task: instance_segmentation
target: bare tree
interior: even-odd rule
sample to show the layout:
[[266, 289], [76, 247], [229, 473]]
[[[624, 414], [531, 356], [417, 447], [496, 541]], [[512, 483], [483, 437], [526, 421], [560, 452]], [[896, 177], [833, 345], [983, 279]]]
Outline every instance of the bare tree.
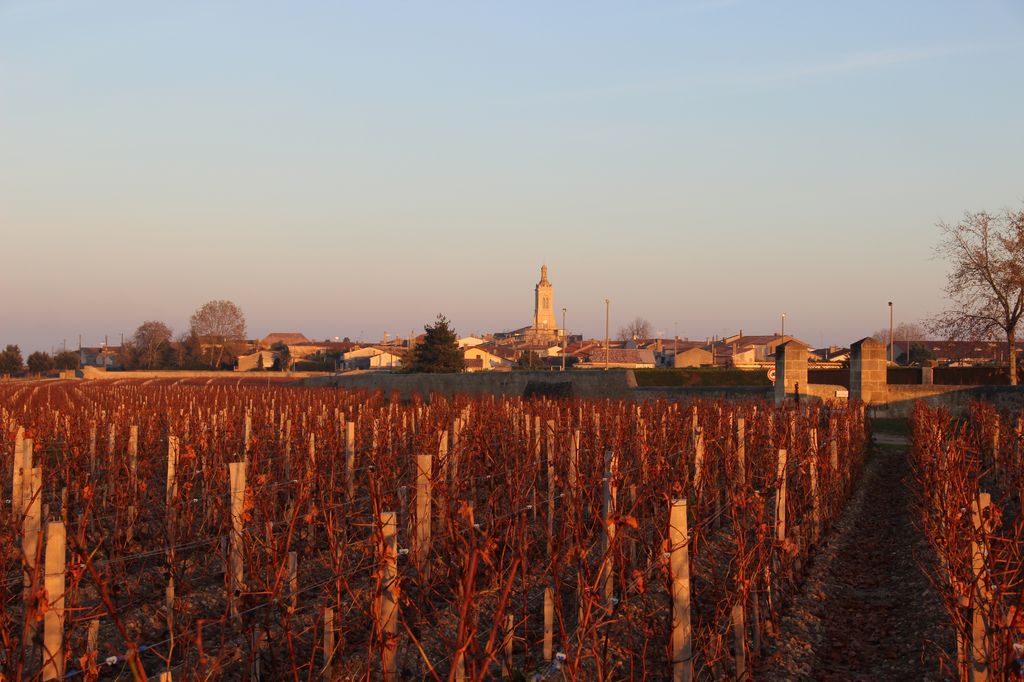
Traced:
[[[901, 322], [893, 327], [893, 335], [894, 341], [920, 341], [926, 339], [927, 335], [927, 331], [925, 327], [919, 323], [915, 322]], [[890, 329], [886, 327], [875, 332], [871, 337], [888, 346], [890, 339]]]
[[243, 341], [246, 333], [246, 324], [243, 312], [235, 303], [227, 300], [214, 300], [206, 303], [194, 312], [190, 321], [190, 329], [203, 343], [210, 344], [216, 349], [216, 358], [212, 363], [212, 367], [219, 367], [224, 355], [225, 350], [229, 343]]
[[620, 328], [618, 332], [618, 336], [621, 341], [627, 341], [637, 339], [646, 339], [650, 338], [651, 330], [651, 325], [649, 321], [642, 317], [637, 317], [625, 326]]
[[937, 254], [950, 262], [954, 269], [948, 274], [945, 290], [952, 303], [951, 308], [935, 317], [929, 325], [933, 331], [942, 332], [953, 338], [981, 339], [998, 335], [1006, 338], [1010, 363], [1010, 383], [1017, 385], [1016, 341], [1017, 327], [1024, 313], [1024, 210], [1014, 211], [1006, 210], [994, 215], [986, 212], [968, 213], [956, 224], [938, 223], [944, 237], [936, 249]]
[[170, 350], [170, 344], [172, 332], [169, 326], [161, 321], [150, 320], [145, 322], [136, 329], [133, 336], [133, 346], [138, 355], [140, 366], [150, 369], [160, 366]]

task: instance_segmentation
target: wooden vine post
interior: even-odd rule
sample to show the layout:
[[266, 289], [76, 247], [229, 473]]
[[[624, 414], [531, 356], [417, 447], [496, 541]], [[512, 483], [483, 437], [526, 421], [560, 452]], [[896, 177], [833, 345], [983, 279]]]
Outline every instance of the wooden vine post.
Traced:
[[554, 591], [551, 586], [547, 586], [544, 591], [543, 614], [543, 661], [550, 662], [553, 658], [554, 607]]
[[735, 422], [736, 428], [736, 451], [737, 473], [738, 482], [740, 487], [745, 487], [746, 483], [746, 469], [745, 446], [745, 432], [746, 420], [742, 417], [738, 417]]
[[44, 583], [47, 603], [44, 615], [44, 626], [41, 680], [59, 680], [64, 678], [65, 670], [64, 630], [66, 535], [65, 525], [61, 522], [50, 522], [47, 527], [45, 555], [45, 574]]
[[382, 649], [382, 667], [383, 679], [387, 682], [392, 682], [397, 679], [396, 661], [397, 645], [397, 630], [399, 593], [397, 563], [397, 541], [396, 512], [388, 511], [380, 513], [381, 537], [379, 552], [381, 564], [381, 589], [378, 624]]
[[998, 414], [996, 414], [993, 427], [992, 442], [992, 458], [995, 475], [997, 480], [1001, 480], [1003, 471], [1000, 453], [1000, 420]]
[[355, 477], [354, 473], [355, 455], [355, 425], [354, 421], [348, 421], [346, 424], [345, 466], [347, 499], [352, 500], [354, 496]]
[[810, 493], [812, 500], [812, 544], [817, 544], [820, 536], [821, 528], [821, 510], [820, 499], [818, 489], [818, 474], [816, 450], [811, 452], [809, 464], [810, 486]]
[[129, 487], [131, 504], [128, 505], [127, 514], [126, 544], [130, 544], [134, 536], [134, 525], [137, 515], [137, 509], [136, 504], [138, 492], [137, 458], [138, 448], [138, 426], [134, 424], [130, 426], [128, 444], [127, 448], [129, 472]]
[[168, 546], [166, 559], [168, 574], [168, 581], [165, 590], [165, 597], [166, 619], [173, 646], [174, 621], [173, 623], [175, 592], [174, 573], [175, 557], [177, 492], [176, 469], [179, 453], [179, 439], [171, 434], [168, 438], [168, 456], [166, 482], [166, 534]]
[[295, 613], [298, 608], [298, 598], [299, 594], [298, 585], [298, 574], [297, 569], [298, 555], [296, 551], [290, 551], [287, 556], [287, 570], [288, 576], [287, 581], [290, 613]]
[[[38, 625], [35, 617], [34, 594], [36, 585], [41, 536], [41, 502], [42, 472], [41, 467], [30, 467], [25, 470], [30, 473], [26, 476], [27, 488], [23, 489], [24, 501], [22, 546], [25, 560], [23, 571], [23, 602], [25, 606], [26, 642], [34, 641]], [[32, 439], [25, 439], [25, 450], [30, 454]]]
[[90, 473], [94, 477], [96, 473], [96, 460], [97, 438], [97, 428], [95, 422], [90, 424], [89, 453]]
[[694, 450], [694, 472], [693, 485], [695, 500], [701, 499], [703, 483], [703, 478], [704, 458], [705, 452], [703, 431], [698, 422], [697, 407], [694, 406], [692, 412], [692, 434], [691, 434]]
[[431, 539], [431, 505], [432, 485], [431, 479], [433, 455], [416, 455], [416, 463], [417, 475], [415, 489], [415, 508], [416, 512], [414, 544], [413, 549], [413, 562], [422, 579], [428, 578], [429, 558]]
[[172, 435], [168, 437], [168, 456], [166, 478], [166, 503], [168, 511], [168, 523], [170, 524], [172, 520], [170, 513], [173, 502], [176, 498], [177, 494], [176, 476], [176, 468], [179, 455], [179, 440], [176, 436]]
[[508, 678], [512, 676], [513, 665], [515, 626], [515, 621], [513, 613], [506, 615], [505, 624], [503, 631], [503, 659], [502, 668], [504, 677]]
[[786, 541], [786, 516], [787, 494], [787, 478], [786, 474], [787, 462], [787, 453], [786, 449], [778, 449], [777, 480], [778, 489], [776, 495], [776, 513], [775, 517], [776, 531], [776, 539], [780, 545]]
[[568, 470], [568, 484], [570, 491], [575, 491], [579, 474], [579, 462], [581, 435], [581, 429], [575, 429], [573, 433], [570, 454], [570, 458]]
[[324, 661], [322, 673], [322, 679], [329, 680], [334, 680], [335, 627], [334, 608], [325, 606], [323, 609], [323, 657]]
[[130, 483], [134, 495], [137, 488], [137, 466], [138, 444], [138, 426], [134, 424], [130, 426], [129, 435], [128, 448]]
[[246, 474], [246, 462], [229, 463], [230, 508], [231, 524], [229, 566], [229, 602], [231, 606], [231, 617], [239, 621], [238, 598], [244, 588], [244, 567], [242, 546], [245, 510]]
[[14, 450], [12, 454], [12, 482], [11, 519], [15, 526], [19, 523], [23, 508], [24, 455], [24, 428], [19, 426], [16, 433]]
[[547, 466], [547, 533], [546, 554], [549, 559], [553, 556], [554, 548], [555, 500], [555, 466], [554, 462], [555, 454], [555, 424], [554, 420], [548, 420], [547, 425], [546, 452]]
[[670, 569], [672, 605], [671, 662], [673, 682], [690, 682], [693, 677], [692, 650], [692, 629], [690, 617], [690, 576], [688, 535], [687, 502], [684, 498], [671, 501], [669, 529]]
[[[39, 521], [39, 495], [36, 488], [33, 463], [33, 439], [27, 438], [23, 440], [18, 471], [20, 475], [19, 490], [15, 500], [16, 513], [15, 518], [20, 520], [23, 530], [22, 544], [26, 562], [26, 570], [35, 567], [36, 547], [38, 541]], [[25, 581], [26, 588], [30, 585], [31, 578], [26, 572]]]
[[244, 459], [247, 464], [249, 462], [250, 446], [252, 435], [252, 419], [251, 414], [247, 409], [244, 419], [244, 434], [243, 447]]
[[969, 674], [970, 682], [986, 682], [989, 678], [988, 660], [990, 656], [991, 642], [987, 625], [989, 618], [988, 611], [991, 607], [991, 597], [988, 572], [985, 563], [988, 547], [985, 537], [989, 530], [989, 522], [987, 518], [987, 510], [991, 502], [990, 494], [982, 491], [972, 505], [972, 522], [974, 533], [971, 544], [972, 568], [974, 587], [971, 603], [972, 609], [971, 631], [972, 635], [971, 656]]
[[736, 679], [740, 680], [744, 679], [747, 669], [746, 635], [745, 614], [744, 606], [742, 602], [738, 602], [733, 605], [731, 615], [735, 652]]
[[613, 548], [616, 532], [616, 525], [613, 518], [615, 511], [615, 498], [612, 478], [614, 473], [614, 454], [610, 451], [606, 451], [605, 458], [605, 474], [603, 484], [603, 496], [602, 519], [604, 531], [604, 559], [601, 574], [602, 593], [604, 597], [606, 607], [609, 612], [613, 609], [614, 587], [614, 561]]

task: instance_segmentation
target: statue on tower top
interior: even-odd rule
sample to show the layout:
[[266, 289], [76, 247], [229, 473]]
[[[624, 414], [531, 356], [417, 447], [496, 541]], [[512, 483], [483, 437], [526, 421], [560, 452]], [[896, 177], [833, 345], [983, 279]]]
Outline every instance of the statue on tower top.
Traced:
[[544, 263], [541, 268], [541, 279], [539, 284], [550, 284], [548, 280], [547, 273], [547, 267]]

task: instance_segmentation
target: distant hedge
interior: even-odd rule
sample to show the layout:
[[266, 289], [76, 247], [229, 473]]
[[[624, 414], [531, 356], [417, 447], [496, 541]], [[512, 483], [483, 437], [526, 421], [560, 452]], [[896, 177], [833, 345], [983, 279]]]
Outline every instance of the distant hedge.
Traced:
[[768, 387], [772, 385], [767, 376], [767, 369], [749, 370], [725, 368], [685, 368], [681, 369], [640, 369], [634, 370], [638, 387], [718, 387], [739, 386]]

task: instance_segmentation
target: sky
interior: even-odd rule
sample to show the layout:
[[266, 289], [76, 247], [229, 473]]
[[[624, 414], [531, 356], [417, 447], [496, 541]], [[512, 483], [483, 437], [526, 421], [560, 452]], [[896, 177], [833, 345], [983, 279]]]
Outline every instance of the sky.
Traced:
[[1024, 4], [1016, 0], [842, 2], [766, 0], [487, 2], [36, 1], [0, 0], [0, 341], [31, 350], [117, 342], [147, 319], [162, 320], [182, 333], [192, 312], [209, 299], [231, 299], [244, 309], [251, 338], [275, 331], [301, 331], [311, 338], [405, 336], [444, 313], [463, 336], [529, 325], [540, 264], [548, 263], [557, 310], [565, 307], [569, 331], [602, 338], [608, 298], [612, 331], [641, 315], [665, 338], [777, 332], [784, 312], [787, 331], [813, 344], [847, 344], [888, 325], [888, 300], [898, 321], [920, 320], [943, 309], [946, 264], [933, 256], [940, 221], [956, 221], [967, 211], [1021, 208], [1024, 197]]

